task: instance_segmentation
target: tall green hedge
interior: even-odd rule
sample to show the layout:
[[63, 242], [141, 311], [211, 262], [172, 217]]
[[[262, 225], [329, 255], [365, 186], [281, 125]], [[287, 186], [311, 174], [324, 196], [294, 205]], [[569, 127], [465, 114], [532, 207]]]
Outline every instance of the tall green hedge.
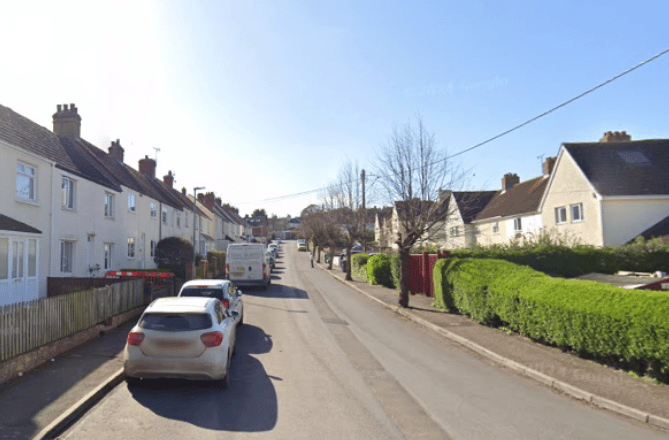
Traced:
[[370, 257], [367, 262], [367, 273], [370, 284], [381, 285], [391, 288], [396, 287], [391, 268], [392, 258], [390, 255], [378, 254]]
[[665, 381], [669, 379], [669, 294], [665, 292], [630, 290], [588, 281], [553, 278], [527, 267], [501, 260], [489, 259], [453, 259], [439, 261], [435, 267], [436, 304], [468, 314], [476, 321], [490, 325], [502, 325], [541, 342], [572, 349], [580, 354], [606, 360], [642, 373], [648, 369]]

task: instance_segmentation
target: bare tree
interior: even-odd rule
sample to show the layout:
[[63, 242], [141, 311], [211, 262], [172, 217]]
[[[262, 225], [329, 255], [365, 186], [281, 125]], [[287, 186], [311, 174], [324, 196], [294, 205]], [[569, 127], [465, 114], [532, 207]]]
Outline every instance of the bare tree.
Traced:
[[342, 237], [346, 244], [346, 280], [352, 280], [351, 271], [351, 249], [355, 242], [364, 240], [366, 230], [366, 224], [362, 207], [363, 199], [361, 180], [359, 179], [360, 171], [358, 165], [348, 162], [342, 166], [337, 181], [329, 186], [327, 194], [328, 202], [331, 204], [333, 216], [335, 223], [339, 225], [342, 233]]
[[399, 306], [408, 307], [409, 301], [408, 277], [409, 273], [409, 256], [411, 249], [419, 240], [428, 241], [443, 230], [443, 225], [448, 217], [448, 191], [442, 191], [442, 188], [453, 188], [455, 184], [461, 185], [463, 176], [449, 163], [446, 152], [436, 148], [434, 135], [428, 132], [423, 125], [422, 118], [418, 115], [416, 128], [409, 123], [400, 128], [395, 127], [386, 145], [382, 145], [377, 161], [376, 172], [377, 181], [385, 191], [380, 192], [394, 208], [398, 226], [395, 243], [398, 247], [400, 265], [399, 278], [400, 289]]

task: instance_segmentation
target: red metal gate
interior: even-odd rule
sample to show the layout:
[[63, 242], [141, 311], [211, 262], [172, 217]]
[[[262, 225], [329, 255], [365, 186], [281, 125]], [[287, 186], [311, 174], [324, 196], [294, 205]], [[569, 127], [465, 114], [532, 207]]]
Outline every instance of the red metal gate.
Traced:
[[430, 255], [427, 251], [420, 255], [409, 255], [409, 278], [408, 283], [411, 294], [424, 294], [430, 297], [434, 297], [434, 293], [433, 270], [436, 263], [439, 258], [446, 258], [450, 256], [450, 252], [446, 251]]

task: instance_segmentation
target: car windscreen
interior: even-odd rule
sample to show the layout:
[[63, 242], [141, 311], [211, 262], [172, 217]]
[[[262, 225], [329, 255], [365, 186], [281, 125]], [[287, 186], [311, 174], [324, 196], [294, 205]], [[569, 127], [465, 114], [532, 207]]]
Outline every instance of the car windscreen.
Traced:
[[140, 328], [149, 330], [166, 331], [180, 331], [201, 330], [210, 328], [212, 325], [211, 315], [204, 313], [186, 313], [182, 314], [172, 313], [145, 313], [138, 324]]
[[198, 287], [196, 288], [185, 288], [180, 292], [179, 296], [184, 297], [203, 297], [214, 298], [218, 299], [222, 301], [224, 298], [223, 290], [220, 288], [210, 288]]

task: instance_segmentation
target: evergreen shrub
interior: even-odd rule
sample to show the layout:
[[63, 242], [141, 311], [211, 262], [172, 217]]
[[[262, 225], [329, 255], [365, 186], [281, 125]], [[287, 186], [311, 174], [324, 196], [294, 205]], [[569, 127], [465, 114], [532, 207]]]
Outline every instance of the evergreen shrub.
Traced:
[[391, 288], [396, 287], [391, 270], [392, 258], [390, 255], [380, 254], [369, 257], [367, 264], [367, 274], [370, 283], [374, 285], [382, 285]]
[[528, 267], [497, 259], [454, 259], [439, 261], [435, 267], [436, 305], [457, 310], [484, 324], [504, 326], [543, 343], [571, 349], [583, 356], [607, 361], [623, 368], [635, 370], [641, 374], [650, 369], [657, 378], [666, 382], [669, 378], [669, 294], [661, 291], [629, 290], [590, 281], [553, 278]]

